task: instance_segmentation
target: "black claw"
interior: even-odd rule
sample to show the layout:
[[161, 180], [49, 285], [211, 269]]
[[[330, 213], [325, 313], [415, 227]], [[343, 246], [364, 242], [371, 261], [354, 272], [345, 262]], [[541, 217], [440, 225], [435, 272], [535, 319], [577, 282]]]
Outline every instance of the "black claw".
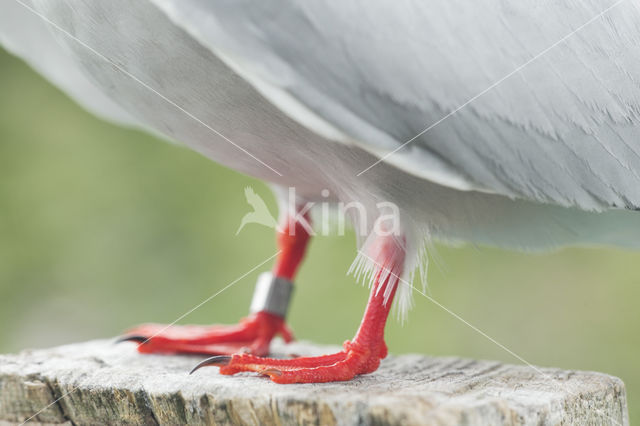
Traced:
[[197, 370], [203, 367], [208, 366], [223, 366], [227, 365], [231, 360], [232, 356], [226, 356], [215, 356], [208, 358], [204, 360], [198, 364], [191, 370], [189, 374], [193, 374]]
[[145, 343], [149, 338], [144, 336], [136, 335], [128, 335], [130, 336], [125, 336], [118, 338], [115, 342], [115, 343], [119, 343], [123, 342], [130, 341], [141, 343]]

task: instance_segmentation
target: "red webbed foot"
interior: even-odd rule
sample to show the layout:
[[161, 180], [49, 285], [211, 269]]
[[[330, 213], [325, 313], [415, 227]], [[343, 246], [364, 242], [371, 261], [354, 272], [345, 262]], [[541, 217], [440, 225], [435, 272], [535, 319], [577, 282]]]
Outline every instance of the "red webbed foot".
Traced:
[[384, 329], [402, 270], [404, 251], [403, 239], [384, 238], [379, 240], [372, 248], [373, 255], [368, 257], [381, 260], [375, 266], [373, 284], [363, 319], [354, 339], [345, 343], [342, 351], [334, 354], [314, 357], [304, 357], [289, 359], [264, 358], [250, 354], [236, 354], [231, 356], [213, 357], [201, 362], [192, 372], [204, 366], [219, 366], [221, 374], [230, 375], [245, 371], [255, 372], [268, 376], [272, 381], [283, 384], [296, 383], [314, 383], [350, 380], [357, 375], [371, 373], [377, 369], [381, 360], [387, 356], [387, 347], [384, 341]]
[[230, 356], [216, 356], [203, 361], [193, 369], [192, 373], [203, 366], [220, 366], [220, 374], [231, 375], [241, 372], [256, 372], [268, 376], [273, 381], [280, 384], [303, 383], [314, 383], [350, 380], [357, 375], [371, 373], [377, 369], [381, 360], [387, 356], [387, 347], [383, 341], [373, 346], [365, 345], [348, 341], [343, 344], [344, 350], [334, 354], [311, 357], [303, 357], [288, 359], [265, 358], [249, 354], [237, 354]]
[[256, 312], [243, 319], [236, 325], [214, 325], [210, 326], [182, 325], [143, 324], [130, 330], [118, 341], [134, 341], [139, 343], [138, 351], [142, 353], [187, 354], [221, 355], [243, 352], [261, 356], [268, 354], [270, 341], [277, 335], [281, 335], [286, 342], [293, 340], [293, 335], [282, 317], [266, 312]]

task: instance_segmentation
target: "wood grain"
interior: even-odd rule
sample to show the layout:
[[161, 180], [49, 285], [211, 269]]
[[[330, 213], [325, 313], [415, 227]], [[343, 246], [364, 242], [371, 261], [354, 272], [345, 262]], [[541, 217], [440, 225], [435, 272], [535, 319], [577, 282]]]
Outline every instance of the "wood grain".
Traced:
[[[624, 384], [620, 379], [600, 373], [509, 365], [498, 362], [416, 355], [389, 356], [377, 372], [342, 383], [295, 385], [277, 385], [258, 375], [246, 374], [233, 377], [219, 375], [216, 368], [201, 369], [190, 377], [187, 372], [199, 361], [199, 357], [139, 355], [132, 343], [113, 344], [112, 340], [99, 340], [53, 348], [0, 356], [0, 424], [20, 423], [65, 394], [66, 396], [39, 413], [31, 422], [43, 424], [255, 424], [278, 425], [301, 424], [341, 425], [364, 424], [489, 425], [557, 425], [584, 424], [629, 425]], [[286, 346], [276, 341], [273, 352], [279, 356], [327, 353], [336, 348], [300, 343]]]

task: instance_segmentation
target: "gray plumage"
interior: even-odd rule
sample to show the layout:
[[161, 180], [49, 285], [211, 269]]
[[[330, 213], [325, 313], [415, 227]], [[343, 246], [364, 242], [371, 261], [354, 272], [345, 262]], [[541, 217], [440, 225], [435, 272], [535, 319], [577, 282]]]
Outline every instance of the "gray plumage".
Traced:
[[[640, 182], [640, 54], [640, 8], [634, 2], [525, 0], [519, 2], [442, 0], [392, 2], [266, 1], [144, 0], [137, 1], [59, 0], [23, 1], [33, 12], [13, 0], [1, 0], [0, 41], [93, 111], [117, 122], [144, 127], [184, 144], [218, 162], [281, 187], [295, 186], [300, 197], [318, 200], [322, 189], [330, 189], [333, 201], [361, 201], [375, 215], [375, 202], [386, 199], [400, 205], [410, 253], [405, 270], [410, 273], [418, 263], [424, 237], [534, 250], [569, 244], [612, 244], [630, 247], [640, 247], [640, 242]], [[389, 157], [384, 156], [477, 95], [476, 99]], [[35, 28], [51, 55], [33, 54], [38, 43], [24, 37]], [[81, 76], [84, 90], [73, 90], [75, 76]], [[408, 306], [408, 296], [400, 294], [401, 306]], [[19, 20], [30, 25], [10, 25]]]

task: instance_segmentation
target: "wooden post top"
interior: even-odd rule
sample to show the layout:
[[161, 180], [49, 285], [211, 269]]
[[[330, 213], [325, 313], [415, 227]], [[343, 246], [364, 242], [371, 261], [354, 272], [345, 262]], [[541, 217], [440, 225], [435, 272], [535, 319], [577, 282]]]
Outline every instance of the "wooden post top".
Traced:
[[[353, 425], [357, 424], [448, 425], [529, 425], [588, 424], [625, 426], [629, 424], [624, 384], [619, 378], [599, 373], [511, 365], [490, 361], [416, 355], [389, 356], [375, 373], [357, 377], [354, 381], [322, 384], [278, 385], [254, 374], [243, 374], [231, 377], [219, 375], [216, 367], [205, 368], [189, 376], [188, 372], [202, 357], [141, 355], [136, 352], [134, 343], [113, 344], [113, 340], [98, 340], [53, 348], [0, 356], [0, 423], [20, 423], [45, 407], [31, 422], [53, 424], [131, 423], [136, 424], [245, 424], [286, 425], [290, 424]], [[334, 352], [336, 348], [300, 342], [286, 346], [277, 340], [273, 345], [274, 356], [311, 355]]]

